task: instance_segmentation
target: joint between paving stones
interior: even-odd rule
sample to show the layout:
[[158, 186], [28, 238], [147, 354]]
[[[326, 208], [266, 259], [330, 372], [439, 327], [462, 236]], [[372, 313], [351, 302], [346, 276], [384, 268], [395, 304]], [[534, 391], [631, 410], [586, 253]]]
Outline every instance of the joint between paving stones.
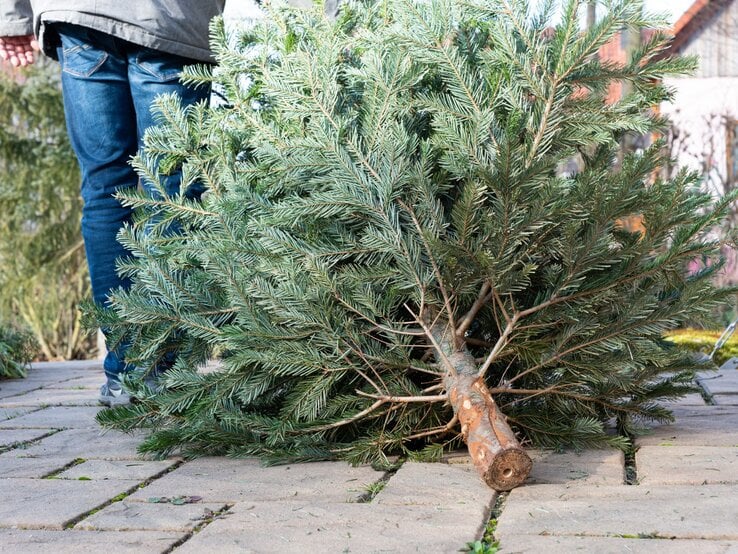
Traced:
[[[185, 462], [182, 460], [178, 460], [171, 466], [163, 470], [140, 483], [138, 483], [125, 491], [112, 498], [64, 523], [62, 527], [65, 531], [71, 529], [76, 525], [85, 519], [107, 507], [126, 498], [135, 492], [144, 488], [155, 480], [158, 479], [180, 467]], [[70, 466], [78, 465], [73, 462]]]
[[101, 510], [114, 503], [122, 500], [139, 489], [140, 485], [136, 484], [127, 490], [112, 498], [107, 500], [99, 505], [79, 515], [74, 518], [69, 520], [62, 525], [63, 530], [70, 530], [78, 523]]
[[83, 458], [76, 458], [62, 467], [58, 469], [52, 471], [42, 476], [41, 479], [54, 479], [60, 474], [69, 469], [75, 466], [86, 462], [87, 460]]
[[699, 389], [699, 393], [707, 405], [715, 405], [714, 396], [708, 392], [706, 388], [702, 385], [701, 380], [696, 382]]
[[49, 437], [62, 431], [64, 429], [56, 428], [41, 436], [35, 438], [31, 440], [23, 441], [19, 441], [8, 445], [0, 446], [0, 454], [13, 450], [18, 449], [24, 449], [27, 447], [34, 445], [44, 439]]
[[225, 516], [225, 514], [235, 505], [231, 503], [226, 505], [222, 508], [212, 513], [204, 519], [182, 538], [177, 541], [161, 554], [169, 554], [192, 538], [192, 537], [198, 533], [205, 527], [215, 520]]
[[[24, 416], [46, 409], [46, 406], [38, 406], [33, 408], [29, 407], [23, 407], [23, 409], [28, 411], [19, 412], [13, 415], [2, 420], [4, 422], [8, 422], [20, 417]], [[12, 429], [15, 427], [6, 427]]]
[[382, 491], [394, 474], [398, 471], [399, 467], [385, 472], [380, 478], [366, 486], [366, 492], [358, 497], [355, 503], [371, 503], [376, 496]]
[[[498, 492], [493, 499], [489, 508], [489, 515], [482, 530], [482, 535], [480, 540], [484, 542], [491, 552], [496, 552], [499, 547], [499, 540], [496, 534], [497, 521], [502, 513], [505, 503], [510, 493], [508, 492]], [[486, 552], [488, 550], [482, 550]]]
[[623, 452], [624, 456], [624, 485], [639, 485], [636, 461], [636, 454], [639, 449], [631, 437], [629, 437], [629, 447]]
[[[35, 388], [31, 388], [14, 394], [9, 395], [1, 400], [11, 400], [18, 397], [25, 395], [32, 392], [39, 391], [45, 388], [49, 383], [44, 383]], [[54, 384], [59, 384], [64, 383], [75, 380], [79, 378], [78, 376], [74, 376], [58, 381], [54, 381], [53, 385]], [[38, 410], [32, 410], [37, 411], [44, 408], [54, 406], [65, 406], [62, 404], [47, 404], [39, 407]]]

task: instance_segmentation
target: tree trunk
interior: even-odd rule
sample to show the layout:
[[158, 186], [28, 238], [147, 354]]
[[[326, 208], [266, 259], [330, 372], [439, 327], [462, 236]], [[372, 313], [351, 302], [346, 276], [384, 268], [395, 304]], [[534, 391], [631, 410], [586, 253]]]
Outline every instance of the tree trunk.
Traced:
[[[464, 349], [447, 355], [448, 362], [456, 369], [456, 374], [447, 373], [444, 382], [452, 407], [461, 425], [462, 435], [466, 443], [473, 462], [485, 483], [496, 491], [508, 491], [520, 485], [527, 479], [532, 467], [532, 461], [517, 440], [504, 415], [497, 407], [482, 377], [477, 377], [477, 368], [472, 356]], [[439, 333], [436, 337], [445, 348], [451, 345], [441, 337]]]
[[445, 381], [451, 403], [461, 425], [462, 435], [467, 445], [470, 455], [482, 478], [490, 487], [498, 491], [508, 491], [522, 484], [528, 476], [532, 467], [532, 460], [521, 447], [507, 423], [505, 417], [497, 407], [482, 379], [475, 376], [458, 375], [446, 377]]

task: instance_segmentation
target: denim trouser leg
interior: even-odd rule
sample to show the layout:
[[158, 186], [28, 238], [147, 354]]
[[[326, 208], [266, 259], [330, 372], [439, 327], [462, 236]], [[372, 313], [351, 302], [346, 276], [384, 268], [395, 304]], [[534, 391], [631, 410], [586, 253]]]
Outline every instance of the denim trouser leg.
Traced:
[[[185, 88], [178, 80], [182, 68], [189, 60], [135, 45], [100, 32], [73, 25], [59, 24], [57, 28], [63, 44], [58, 50], [62, 70], [62, 85], [68, 132], [81, 169], [83, 206], [82, 229], [95, 303], [104, 305], [113, 290], [130, 287], [130, 282], [118, 276], [115, 261], [131, 255], [117, 240], [116, 236], [123, 225], [131, 220], [131, 210], [123, 206], [113, 195], [121, 190], [138, 186], [138, 176], [128, 162], [141, 145], [144, 131], [155, 123], [150, 110], [151, 102], [160, 94], [177, 92], [185, 103], [193, 103], [209, 96], [209, 90]], [[129, 369], [124, 360], [126, 346], [119, 346], [107, 352], [104, 365], [107, 376], [114, 377]], [[166, 181], [169, 194], [179, 193], [179, 179], [174, 176]]]

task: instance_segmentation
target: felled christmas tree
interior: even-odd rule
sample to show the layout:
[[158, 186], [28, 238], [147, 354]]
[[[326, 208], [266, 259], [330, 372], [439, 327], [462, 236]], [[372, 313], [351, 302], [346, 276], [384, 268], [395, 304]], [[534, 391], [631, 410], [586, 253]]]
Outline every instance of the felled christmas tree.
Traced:
[[[601, 20], [586, 32], [578, 26], [579, 1], [568, 2], [560, 23], [550, 28], [550, 5], [533, 15], [524, 2], [477, 0], [403, 0], [348, 4], [334, 23], [316, 12], [271, 7], [265, 20], [229, 43], [221, 23], [214, 25], [221, 103], [182, 110], [173, 97], [159, 100], [162, 126], [148, 134], [146, 156], [136, 162], [144, 179], [181, 167], [185, 187], [205, 185], [203, 200], [127, 198], [142, 211], [139, 222], [122, 237], [136, 256], [122, 267], [135, 281], [132, 291], [114, 296], [115, 314], [102, 314], [103, 323], [128, 334], [138, 364], [151, 365], [173, 348], [179, 357], [158, 395], [139, 390], [140, 404], [100, 413], [101, 422], [119, 428], [150, 427], [143, 451], [253, 455], [279, 460], [342, 458], [354, 462], [386, 462], [388, 454], [434, 456], [465, 441], [487, 484], [504, 491], [524, 481], [531, 463], [518, 440], [544, 446], [623, 445], [634, 421], [671, 418], [656, 402], [687, 392], [695, 363], [661, 339], [664, 331], [703, 317], [726, 295], [709, 284], [718, 262], [689, 275], [685, 266], [694, 259], [716, 260], [717, 246], [708, 233], [721, 220], [728, 198], [718, 206], [696, 189], [696, 176], [684, 172], [668, 182], [654, 177], [662, 161], [659, 145], [618, 158], [618, 142], [625, 133], [650, 133], [662, 123], [649, 109], [669, 97], [661, 77], [690, 71], [694, 62], [659, 58], [669, 40], [658, 33], [623, 65], [599, 62], [595, 53], [622, 28], [650, 25], [637, 1], [612, 1]], [[631, 93], [613, 105], [602, 102], [609, 83], [627, 80]], [[208, 373], [195, 371], [215, 350], [223, 359], [222, 369]], [[619, 222], [634, 215], [643, 223], [644, 231], [628, 232]], [[212, 79], [204, 69], [190, 70], [192, 83]], [[609, 421], [618, 421], [621, 435], [606, 432]], [[576, 172], [561, 170], [572, 159], [579, 160]]]

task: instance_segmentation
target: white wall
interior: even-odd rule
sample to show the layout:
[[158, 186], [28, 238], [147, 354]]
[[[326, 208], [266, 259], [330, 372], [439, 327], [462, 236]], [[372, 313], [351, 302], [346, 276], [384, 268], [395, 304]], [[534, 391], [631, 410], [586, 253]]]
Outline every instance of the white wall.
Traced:
[[723, 116], [738, 120], [738, 77], [714, 78], [683, 78], [666, 80], [665, 84], [676, 90], [676, 95], [672, 104], [663, 104], [661, 108], [662, 113], [670, 118], [678, 129], [684, 142], [683, 147], [679, 153], [679, 165], [702, 171], [704, 169], [713, 180], [726, 177], [726, 130]]
[[[724, 194], [727, 181], [726, 146], [727, 131], [725, 118], [738, 119], [738, 77], [717, 78], [684, 78], [667, 80], [665, 84], [677, 90], [674, 103], [662, 105], [662, 114], [669, 117], [678, 129], [681, 145], [676, 154], [678, 167], [688, 167], [705, 175], [703, 187], [717, 197]], [[726, 245], [721, 250], [726, 262], [725, 266], [715, 282], [721, 286], [738, 284], [738, 250]], [[738, 218], [738, 208], [732, 208], [732, 214], [725, 225], [732, 228]], [[701, 266], [696, 259], [695, 267]]]

